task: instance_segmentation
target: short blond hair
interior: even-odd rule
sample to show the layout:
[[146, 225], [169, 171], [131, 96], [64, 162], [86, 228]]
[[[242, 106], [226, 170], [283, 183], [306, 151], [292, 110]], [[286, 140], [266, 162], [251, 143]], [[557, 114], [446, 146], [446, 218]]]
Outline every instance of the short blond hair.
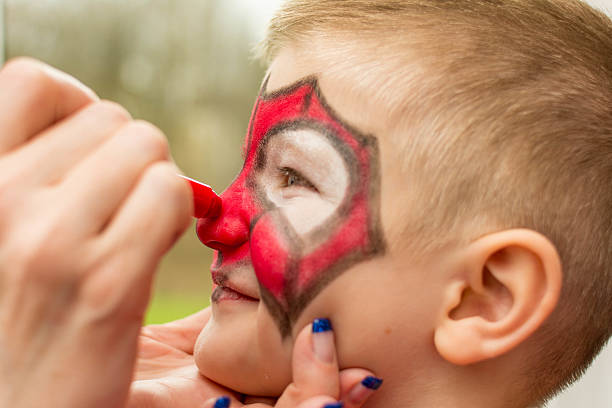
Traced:
[[398, 140], [405, 148], [405, 168], [411, 191], [417, 191], [407, 219], [406, 233], [417, 237], [423, 251], [444, 245], [450, 240], [470, 240], [494, 230], [516, 227], [528, 228], [541, 232], [555, 244], [564, 265], [564, 285], [560, 305], [534, 337], [539, 344], [538, 355], [526, 358], [524, 371], [540, 373], [536, 382], [530, 375], [531, 400], [543, 401], [580, 376], [612, 334], [612, 43], [612, 23], [606, 15], [577, 0], [288, 0], [272, 21], [262, 49], [269, 61], [284, 47], [306, 44], [316, 52], [318, 46], [311, 39], [341, 38], [338, 44], [349, 42], [365, 44], [363, 55], [355, 55], [353, 72], [376, 71], [384, 79], [368, 84], [382, 102], [388, 104], [391, 120], [401, 124]]

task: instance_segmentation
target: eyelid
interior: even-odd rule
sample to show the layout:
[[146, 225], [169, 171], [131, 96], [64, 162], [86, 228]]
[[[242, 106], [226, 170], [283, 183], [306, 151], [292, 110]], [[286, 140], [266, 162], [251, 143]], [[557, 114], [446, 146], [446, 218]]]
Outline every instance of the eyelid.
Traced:
[[319, 193], [319, 191], [317, 187], [307, 178], [298, 171], [292, 168], [288, 167], [279, 167], [278, 169], [281, 174], [285, 176], [291, 175], [296, 177], [300, 179], [305, 182], [306, 185], [304, 187], [311, 189], [316, 192]]

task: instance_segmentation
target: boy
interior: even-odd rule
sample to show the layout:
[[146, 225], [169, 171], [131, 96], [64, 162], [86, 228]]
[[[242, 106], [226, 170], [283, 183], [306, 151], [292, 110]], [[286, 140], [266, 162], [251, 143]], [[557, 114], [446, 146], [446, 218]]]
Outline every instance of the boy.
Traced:
[[287, 2], [274, 19], [263, 49], [272, 63], [256, 104], [244, 146], [245, 166], [223, 197], [223, 214], [217, 219], [200, 221], [196, 230], [201, 241], [218, 252], [213, 267], [212, 317], [199, 336], [193, 352], [200, 374], [244, 394], [275, 396], [291, 381], [290, 360], [293, 339], [314, 317], [327, 316], [333, 321], [340, 367], [364, 366], [385, 379], [385, 386], [365, 404], [369, 407], [523, 407], [541, 404], [581, 375], [609, 337], [612, 312], [611, 246], [612, 94], [612, 24], [606, 16], [575, 0], [441, 1], [296, 0]]

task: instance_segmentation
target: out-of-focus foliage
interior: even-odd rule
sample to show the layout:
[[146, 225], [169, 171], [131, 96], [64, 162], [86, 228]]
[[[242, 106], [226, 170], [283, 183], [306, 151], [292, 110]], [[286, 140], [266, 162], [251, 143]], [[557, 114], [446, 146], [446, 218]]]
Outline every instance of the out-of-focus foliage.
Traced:
[[[6, 0], [7, 56], [29, 55], [49, 63], [75, 76], [103, 97], [121, 103], [136, 117], [152, 122], [168, 136], [175, 161], [187, 175], [207, 182], [219, 192], [225, 188], [239, 170], [241, 164], [240, 149], [250, 112], [263, 74], [262, 66], [251, 58], [255, 32], [246, 12], [236, 0]], [[210, 291], [209, 267], [211, 260], [211, 251], [201, 245], [191, 228], [165, 259], [158, 275], [152, 310], [158, 312], [148, 318], [149, 322], [168, 320], [194, 311], [207, 303]]]

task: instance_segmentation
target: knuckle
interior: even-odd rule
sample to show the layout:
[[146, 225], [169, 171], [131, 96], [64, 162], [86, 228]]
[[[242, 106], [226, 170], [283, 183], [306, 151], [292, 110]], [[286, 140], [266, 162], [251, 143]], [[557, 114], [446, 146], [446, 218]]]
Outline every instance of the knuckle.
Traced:
[[163, 197], [164, 205], [174, 209], [181, 219], [181, 224], [190, 222], [191, 218], [190, 211], [191, 190], [186, 182], [177, 176], [177, 170], [175, 166], [168, 162], [158, 162], [149, 167], [147, 174], [152, 184], [156, 185], [156, 189]]
[[117, 103], [105, 100], [93, 103], [89, 110], [90, 114], [104, 119], [112, 123], [119, 125], [129, 122], [131, 120], [131, 116], [127, 110]]
[[180, 194], [182, 180], [176, 176], [174, 166], [168, 162], [157, 162], [149, 166], [146, 176], [150, 178], [152, 182], [163, 187], [163, 189], [172, 193], [176, 193]]
[[50, 285], [60, 283], [70, 283], [74, 281], [76, 277], [73, 266], [66, 262], [66, 250], [63, 246], [60, 239], [51, 239], [45, 238], [50, 234], [42, 233], [39, 238], [33, 239], [30, 234], [21, 234], [19, 238], [13, 240], [10, 245], [11, 263], [20, 274], [24, 280], [33, 280], [40, 284], [43, 283]]
[[304, 396], [302, 391], [293, 383], [292, 383], [285, 389], [284, 394], [289, 400], [294, 401], [300, 401], [304, 399]]
[[96, 274], [96, 279], [91, 279], [83, 283], [81, 290], [84, 304], [90, 309], [92, 321], [107, 322], [118, 319], [125, 322], [131, 320], [138, 323], [139, 328], [143, 319], [148, 298], [147, 291], [137, 288], [125, 281], [118, 285], [119, 271], [133, 272], [137, 266], [133, 260], [129, 260], [124, 256], [113, 256], [97, 267]]
[[12, 59], [11, 59], [3, 66], [2, 70], [2, 74], [17, 75], [38, 75], [43, 73], [39, 62], [31, 58], [27, 57], [17, 57]]
[[137, 138], [139, 148], [144, 150], [147, 154], [156, 159], [165, 159], [169, 158], [169, 147], [168, 142], [163, 132], [153, 125], [145, 121], [135, 120], [130, 125], [129, 132], [135, 137]]
[[49, 89], [52, 82], [50, 77], [47, 72], [43, 69], [41, 63], [33, 59], [25, 57], [18, 57], [7, 62], [1, 71], [1, 75], [15, 84], [27, 86], [33, 93], [43, 93]]

